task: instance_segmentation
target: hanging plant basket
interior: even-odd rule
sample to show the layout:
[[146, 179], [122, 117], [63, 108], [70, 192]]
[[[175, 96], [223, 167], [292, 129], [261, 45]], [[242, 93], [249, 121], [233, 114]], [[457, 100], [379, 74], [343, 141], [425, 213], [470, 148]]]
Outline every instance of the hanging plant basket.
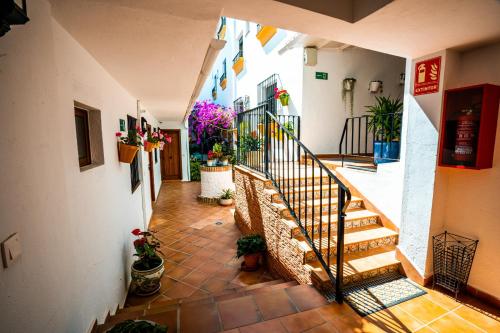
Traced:
[[289, 102], [289, 95], [282, 94], [279, 98], [280, 98], [280, 103], [281, 101], [282, 106], [288, 106]]
[[119, 143], [119, 161], [125, 163], [131, 164], [134, 159], [139, 148], [138, 146], [134, 146], [121, 143]]
[[155, 147], [155, 144], [148, 141], [145, 141], [144, 144], [144, 151], [150, 153], [148, 152], [152, 152]]

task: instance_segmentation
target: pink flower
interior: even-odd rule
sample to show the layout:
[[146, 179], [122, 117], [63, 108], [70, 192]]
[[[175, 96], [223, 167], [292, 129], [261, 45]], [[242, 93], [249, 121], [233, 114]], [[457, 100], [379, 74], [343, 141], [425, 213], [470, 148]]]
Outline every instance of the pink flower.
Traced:
[[120, 132], [116, 132], [115, 135], [117, 137], [121, 137], [122, 133]]
[[133, 230], [132, 229], [132, 234], [136, 236], [139, 236], [141, 234], [141, 230], [137, 228]]
[[159, 138], [162, 139], [164, 138], [164, 136], [160, 131]]
[[153, 132], [152, 135], [153, 138], [157, 138], [158, 137], [158, 133], [157, 132]]
[[172, 139], [169, 135], [168, 137], [167, 135], [166, 140], [168, 143], [171, 143]]

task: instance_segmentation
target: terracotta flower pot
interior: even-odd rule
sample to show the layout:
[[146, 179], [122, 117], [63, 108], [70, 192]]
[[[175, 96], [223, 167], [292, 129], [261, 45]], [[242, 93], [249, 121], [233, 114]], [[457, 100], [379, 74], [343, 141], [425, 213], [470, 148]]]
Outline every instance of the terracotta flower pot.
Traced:
[[131, 164], [134, 159], [136, 154], [139, 149], [139, 147], [138, 146], [134, 146], [121, 143], [119, 143], [119, 161], [121, 162]]
[[161, 277], [164, 271], [164, 260], [160, 258], [161, 262], [158, 266], [151, 269], [145, 270], [141, 270], [136, 268], [138, 261], [137, 261], [132, 265], [131, 274], [132, 280], [131, 287], [131, 291], [135, 294], [139, 296], [148, 296], [153, 294], [159, 291], [161, 287]]
[[150, 153], [148, 152], [152, 152], [155, 146], [155, 144], [147, 141], [145, 141], [144, 144], [144, 151]]
[[242, 266], [245, 271], [254, 271], [258, 269], [259, 265], [260, 253], [253, 253], [255, 254], [250, 254], [244, 255], [244, 262], [243, 266]]

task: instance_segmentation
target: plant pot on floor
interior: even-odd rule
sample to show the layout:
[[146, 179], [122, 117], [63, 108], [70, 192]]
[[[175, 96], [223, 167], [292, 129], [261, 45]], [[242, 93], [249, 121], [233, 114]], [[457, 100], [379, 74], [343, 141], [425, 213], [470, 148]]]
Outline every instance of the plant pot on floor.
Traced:
[[138, 146], [134, 146], [121, 143], [119, 143], [119, 148], [118, 146], [119, 152], [119, 161], [125, 163], [131, 164], [134, 159], [139, 148]]
[[225, 206], [229, 206], [233, 204], [233, 200], [232, 198], [230, 199], [219, 199], [219, 201], [220, 205]]
[[244, 255], [244, 262], [242, 262], [241, 269], [244, 271], [255, 271], [259, 269], [259, 261], [261, 254], [259, 253], [256, 253], [252, 254], [248, 254]]
[[144, 144], [144, 151], [150, 153], [148, 152], [152, 152], [155, 147], [155, 144], [147, 141], [145, 141]]
[[148, 296], [153, 294], [159, 291], [161, 287], [161, 277], [164, 271], [164, 260], [158, 256], [158, 264], [151, 268], [144, 268], [140, 260], [136, 261], [132, 266], [132, 270], [131, 274], [132, 278], [131, 287], [130, 286], [131, 292], [139, 296]]
[[400, 141], [392, 141], [388, 142], [384, 141], [374, 141], [374, 160], [375, 164], [378, 164], [394, 162], [399, 159], [400, 147]]

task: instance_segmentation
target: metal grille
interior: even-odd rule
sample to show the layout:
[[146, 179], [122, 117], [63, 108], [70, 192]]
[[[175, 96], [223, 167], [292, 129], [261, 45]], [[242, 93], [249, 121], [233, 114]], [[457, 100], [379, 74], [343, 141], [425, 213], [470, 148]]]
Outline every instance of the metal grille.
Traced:
[[257, 105], [260, 106], [266, 104], [268, 105], [268, 111], [274, 115], [278, 114], [278, 105], [277, 101], [274, 97], [275, 91], [274, 91], [278, 86], [279, 75], [274, 74], [269, 77], [263, 81], [258, 84], [257, 89]]
[[446, 232], [433, 237], [433, 267], [434, 271], [433, 280], [433, 285], [439, 285], [453, 292], [457, 298], [458, 292], [466, 286], [469, 276], [478, 241], [450, 233]]

